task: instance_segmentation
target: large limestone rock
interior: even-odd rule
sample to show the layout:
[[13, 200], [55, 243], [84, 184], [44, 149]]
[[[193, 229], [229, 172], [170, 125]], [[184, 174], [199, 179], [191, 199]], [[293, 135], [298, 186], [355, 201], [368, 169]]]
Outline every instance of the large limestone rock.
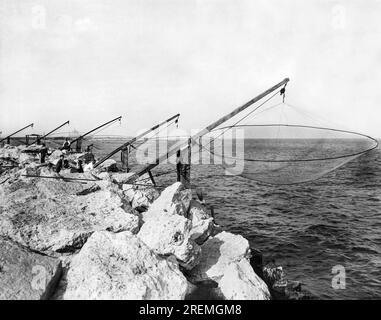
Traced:
[[131, 202], [131, 206], [135, 209], [141, 212], [142, 212], [146, 211], [155, 200], [159, 197], [159, 193], [156, 189], [152, 188], [145, 188], [143, 189], [139, 189], [135, 190], [133, 198]]
[[[122, 185], [128, 182], [131, 177], [132, 176], [136, 173], [132, 172], [130, 172], [126, 173], [122, 172], [118, 172], [116, 173], [112, 173], [111, 176], [111, 180], [115, 183]], [[125, 186], [133, 187], [133, 184], [129, 184]]]
[[9, 145], [5, 145], [4, 147], [0, 148], [0, 158], [17, 160], [18, 159], [22, 149], [22, 147], [16, 147]]
[[228, 266], [232, 263], [238, 262], [244, 259], [249, 259], [250, 255], [250, 250], [249, 243], [246, 239], [239, 235], [235, 235], [224, 231], [209, 239], [201, 246], [201, 258], [199, 263], [190, 273], [191, 280], [194, 282], [210, 281], [211, 280], [218, 282], [223, 276]]
[[198, 285], [214, 283], [219, 286], [211, 291], [218, 292], [221, 298], [231, 300], [242, 299], [263, 300], [270, 299], [270, 294], [266, 285], [253, 270], [249, 262], [250, 256], [250, 249], [248, 241], [240, 235], [236, 235], [226, 232], [222, 232], [209, 239], [201, 246], [201, 259], [199, 264], [188, 273], [190, 281]]
[[[98, 181], [81, 183], [74, 181], [67, 181], [60, 179], [42, 179], [19, 177], [7, 181], [0, 186], [0, 235], [6, 236], [18, 242], [35, 250], [42, 251], [72, 252], [80, 248], [92, 233], [99, 230], [107, 230], [115, 232], [128, 231], [135, 233], [139, 230], [139, 218], [123, 209], [125, 207], [119, 194], [117, 186], [107, 181]], [[65, 177], [91, 178], [90, 174], [72, 174]], [[52, 178], [58, 174], [51, 173]]]
[[237, 262], [231, 263], [226, 269], [221, 279], [218, 284], [221, 293], [226, 300], [270, 300], [270, 293], [267, 286], [263, 280], [255, 273], [250, 264], [246, 259], [244, 259]]
[[60, 158], [63, 153], [61, 150], [57, 150], [53, 151], [50, 155], [49, 154], [48, 161], [55, 165]]
[[115, 234], [108, 232], [95, 232], [88, 240], [81, 250], [73, 259], [67, 275], [67, 286], [62, 298], [67, 299], [153, 299], [184, 299], [188, 288], [187, 281], [178, 268], [176, 261], [170, 258], [164, 259], [157, 256], [139, 239], [128, 232], [123, 232]]
[[200, 254], [200, 248], [190, 237], [190, 231], [192, 227], [191, 221], [180, 215], [168, 215], [164, 213], [156, 215], [156, 219], [150, 219], [143, 224], [138, 234], [139, 238], [158, 254], [163, 256], [174, 255], [181, 266], [187, 269], [191, 269], [199, 262]]
[[272, 287], [275, 283], [283, 281], [285, 279], [285, 275], [282, 266], [277, 266], [274, 264], [267, 264], [263, 269], [263, 278], [270, 287]]
[[200, 245], [206, 241], [208, 237], [212, 234], [214, 225], [214, 220], [211, 215], [204, 206], [200, 202], [195, 200], [191, 200], [188, 215], [188, 219], [192, 220], [192, 228], [190, 234], [191, 239], [193, 239], [196, 243]]
[[34, 144], [27, 146], [24, 148], [22, 150], [23, 153], [39, 153], [44, 147], [45, 146]]
[[35, 156], [34, 154], [28, 153], [21, 153], [18, 159], [19, 165], [20, 163], [23, 167], [24, 166], [28, 164], [35, 163], [33, 162], [39, 161], [39, 157]]
[[31, 251], [23, 247], [8, 239], [0, 237], [0, 300], [25, 300], [48, 299], [60, 277], [61, 271], [61, 262], [57, 259], [42, 255]]
[[288, 280], [282, 267], [272, 262], [266, 265], [263, 269], [263, 278], [266, 283], [270, 289], [273, 299], [282, 300], [297, 300], [312, 299], [312, 294], [302, 287], [301, 283], [297, 281], [292, 281]]
[[129, 185], [123, 184], [123, 194], [126, 200], [131, 204], [132, 208], [137, 210], [140, 212], [148, 211], [147, 210], [150, 206], [160, 195], [158, 191], [153, 187], [142, 187]]
[[168, 215], [178, 215], [187, 216], [187, 214], [192, 196], [191, 190], [185, 188], [180, 182], [177, 182], [163, 190], [161, 194], [149, 207], [148, 211], [143, 214], [143, 220], [147, 221], [152, 218], [155, 219], [158, 214], [164, 213]]
[[124, 196], [127, 201], [129, 201], [133, 209], [135, 209], [140, 212], [146, 211], [154, 201], [158, 198], [160, 194], [155, 188], [150, 179], [150, 178], [145, 175], [136, 180], [133, 184], [128, 180], [135, 174], [132, 172], [129, 173], [113, 174], [112, 177], [112, 181], [122, 186]]

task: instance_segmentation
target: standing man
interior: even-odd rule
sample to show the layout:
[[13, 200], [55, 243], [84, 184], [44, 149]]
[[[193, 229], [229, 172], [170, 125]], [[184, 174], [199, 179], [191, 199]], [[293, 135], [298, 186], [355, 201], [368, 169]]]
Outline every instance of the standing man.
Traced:
[[182, 170], [181, 156], [181, 152], [182, 151], [178, 150], [176, 156], [176, 165], [177, 177], [177, 181], [180, 182], [181, 182]]
[[45, 163], [45, 160], [48, 150], [45, 144], [46, 143], [42, 143], [42, 147], [44, 148], [40, 149], [40, 162], [41, 164]]
[[59, 173], [63, 167], [64, 163], [64, 155], [61, 155], [59, 160], [58, 161], [56, 165], [56, 172]]

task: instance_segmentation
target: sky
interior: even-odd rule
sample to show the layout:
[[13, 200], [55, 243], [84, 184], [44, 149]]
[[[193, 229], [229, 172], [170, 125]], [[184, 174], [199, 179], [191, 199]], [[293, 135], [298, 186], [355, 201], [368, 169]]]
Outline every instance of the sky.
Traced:
[[338, 127], [349, 129], [381, 138], [381, 67], [381, 0], [350, 0], [342, 1], [320, 0], [115, 0], [0, 0], [0, 131], [5, 135], [34, 121], [34, 133], [45, 133], [67, 120], [71, 121], [69, 130], [86, 131], [118, 116], [123, 116], [122, 123], [108, 128], [105, 134], [133, 135], [138, 131], [151, 126], [177, 113], [181, 114], [179, 125], [185, 130], [200, 129], [287, 77], [291, 80], [287, 87], [287, 101], [307, 111], [335, 122]]

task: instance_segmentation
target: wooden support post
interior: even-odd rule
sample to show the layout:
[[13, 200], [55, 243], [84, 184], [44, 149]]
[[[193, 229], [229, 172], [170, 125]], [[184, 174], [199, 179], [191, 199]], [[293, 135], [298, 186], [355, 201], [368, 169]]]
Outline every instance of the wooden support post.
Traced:
[[151, 180], [154, 186], [156, 187], [156, 183], [153, 176], [151, 171], [149, 169], [148, 173]]
[[184, 177], [184, 182], [183, 182], [186, 188], [190, 188], [191, 182], [191, 170], [192, 152], [192, 140], [190, 137], [188, 140], [188, 162], [184, 167], [184, 174], [183, 179]]
[[81, 152], [82, 150], [82, 138], [78, 138], [80, 139], [77, 139], [76, 144], [76, 152]]
[[130, 149], [131, 148], [127, 147], [121, 150], [121, 154], [122, 170], [128, 172], [129, 170], [128, 165], [129, 159], [129, 155]]
[[[180, 160], [180, 166], [177, 168], [178, 172], [178, 181], [179, 181], [183, 184], [185, 188], [190, 188], [190, 180], [191, 160], [191, 146], [192, 142], [190, 137], [188, 140], [188, 144], [187, 148], [180, 151], [179, 162]], [[185, 150], [187, 153], [187, 157], [185, 157]]]
[[10, 143], [10, 137], [11, 137], [20, 132], [24, 130], [29, 127], [33, 127], [34, 124], [33, 123], [15, 132], [0, 140], [0, 143], [6, 140], [9, 145]]
[[202, 143], [202, 137], [200, 137], [198, 138], [199, 144], [199, 163], [197, 164], [201, 164], [203, 163], [203, 159], [202, 154], [203, 156]]

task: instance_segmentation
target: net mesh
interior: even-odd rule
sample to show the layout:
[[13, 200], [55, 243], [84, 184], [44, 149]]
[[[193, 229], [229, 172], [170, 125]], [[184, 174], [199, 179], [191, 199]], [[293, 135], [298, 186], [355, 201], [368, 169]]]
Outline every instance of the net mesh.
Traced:
[[193, 157], [202, 159], [211, 163], [221, 165], [225, 168], [227, 174], [240, 176], [263, 183], [280, 185], [300, 183], [317, 179], [378, 146], [378, 142], [374, 138], [348, 130], [332, 129], [330, 121], [314, 116], [295, 107], [284, 103], [280, 103], [257, 111], [242, 123], [229, 125], [215, 129], [198, 141], [194, 141], [200, 148], [193, 148], [191, 153], [198, 152]]

